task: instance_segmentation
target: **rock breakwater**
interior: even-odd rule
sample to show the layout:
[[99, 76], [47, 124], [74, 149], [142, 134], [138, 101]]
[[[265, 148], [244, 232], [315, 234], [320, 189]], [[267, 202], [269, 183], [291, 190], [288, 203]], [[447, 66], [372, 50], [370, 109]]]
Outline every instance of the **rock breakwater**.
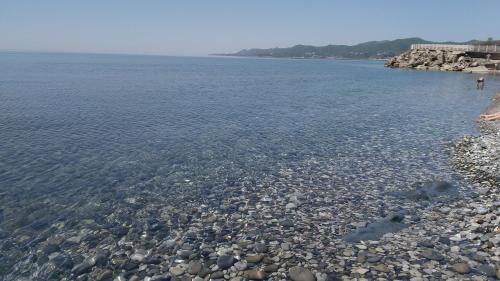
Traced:
[[474, 72], [487, 72], [494, 71], [500, 65], [500, 61], [490, 60], [482, 58], [477, 58], [471, 57], [467, 52], [460, 51], [432, 50], [428, 49], [414, 49], [392, 58], [385, 63], [385, 67], [398, 68], [408, 68], [422, 70], [449, 71]]

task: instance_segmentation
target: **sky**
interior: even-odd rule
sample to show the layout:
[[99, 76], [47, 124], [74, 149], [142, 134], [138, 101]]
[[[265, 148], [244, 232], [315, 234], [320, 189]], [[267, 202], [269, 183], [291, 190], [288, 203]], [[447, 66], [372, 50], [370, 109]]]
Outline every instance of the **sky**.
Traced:
[[412, 0], [256, 0], [0, 0], [0, 51], [23, 51], [152, 54], [171, 55], [202, 55], [234, 52], [246, 48], [288, 47], [298, 44], [319, 45], [336, 44], [355, 44], [367, 41], [415, 37], [436, 41], [466, 41], [474, 39], [500, 38], [500, 0]]

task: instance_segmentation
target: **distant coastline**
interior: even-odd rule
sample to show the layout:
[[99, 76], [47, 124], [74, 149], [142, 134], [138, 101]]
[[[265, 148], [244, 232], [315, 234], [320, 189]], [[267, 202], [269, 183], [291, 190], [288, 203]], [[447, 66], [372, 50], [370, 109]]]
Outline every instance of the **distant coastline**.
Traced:
[[370, 57], [362, 58], [364, 57], [359, 58], [351, 57], [289, 57], [267, 56], [244, 56], [229, 54], [211, 54], [210, 56], [214, 57], [241, 58], [247, 58], [274, 59], [281, 59], [302, 60], [356, 60], [360, 60], [381, 61], [386, 61], [392, 58], [393, 57], [375, 58]]
[[244, 49], [235, 53], [215, 54], [213, 55], [221, 56], [244, 57], [257, 57], [307, 59], [359, 59], [386, 60], [399, 55], [405, 52], [410, 48], [412, 44], [435, 44], [439, 43], [446, 44], [479, 44], [485, 41], [473, 40], [465, 42], [434, 42], [415, 37], [416, 38], [410, 38], [391, 40], [371, 41], [354, 45], [330, 45], [324, 46], [296, 45], [292, 47], [284, 48], [276, 48], [260, 49], [256, 48], [250, 49]]

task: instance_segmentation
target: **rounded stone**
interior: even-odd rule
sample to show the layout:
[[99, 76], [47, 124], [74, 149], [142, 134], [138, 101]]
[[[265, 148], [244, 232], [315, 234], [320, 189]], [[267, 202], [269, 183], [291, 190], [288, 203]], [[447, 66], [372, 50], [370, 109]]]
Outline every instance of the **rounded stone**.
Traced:
[[390, 272], [390, 270], [386, 265], [382, 264], [379, 264], [375, 266], [371, 269], [375, 269], [373, 270], [386, 273]]
[[467, 263], [457, 263], [453, 265], [453, 270], [458, 273], [462, 274], [466, 274], [470, 272], [471, 269]]
[[434, 250], [428, 249], [427, 249], [423, 251], [421, 255], [426, 258], [430, 260], [434, 260], [439, 261], [443, 260], [444, 258], [440, 253]]
[[266, 272], [257, 270], [248, 270], [244, 272], [244, 278], [248, 279], [249, 280], [262, 280], [266, 279], [267, 276]]
[[291, 280], [296, 281], [316, 281], [316, 280], [315, 276], [311, 273], [311, 271], [305, 268], [296, 266], [297, 267], [294, 267], [290, 268], [289, 272], [289, 276]]
[[171, 267], [169, 270], [171, 274], [178, 276], [184, 274], [185, 271], [184, 268], [183, 268], [179, 266], [174, 266], [176, 267]]
[[275, 264], [270, 264], [272, 265], [268, 265], [263, 268], [264, 271], [270, 273], [277, 271], [279, 269], [279, 265]]
[[240, 262], [236, 262], [234, 265], [234, 266], [238, 271], [242, 271], [246, 269], [247, 267], [247, 263], [244, 261], [238, 261]]
[[162, 275], [155, 275], [151, 277], [150, 281], [170, 281], [172, 279], [170, 275], [169, 274], [166, 274]]
[[113, 273], [112, 271], [108, 269], [109, 270], [104, 270], [96, 274], [97, 275], [93, 278], [97, 281], [102, 281], [111, 279], [113, 275]]
[[88, 260], [85, 260], [85, 261], [73, 267], [72, 272], [73, 273], [76, 275], [80, 275], [84, 273], [90, 272], [93, 266]]
[[186, 259], [190, 259], [188, 258], [194, 253], [190, 250], [180, 250], [179, 252], [178, 250], [178, 255], [182, 258]]
[[199, 261], [191, 261], [188, 265], [187, 271], [189, 274], [196, 275], [202, 270], [203, 266], [201, 262]]
[[145, 255], [144, 255], [140, 253], [135, 253], [131, 255], [130, 258], [132, 260], [140, 263], [144, 262], [145, 258]]
[[221, 269], [227, 269], [231, 267], [234, 264], [235, 260], [233, 256], [225, 255], [221, 256], [217, 259], [217, 266]]
[[217, 279], [224, 278], [224, 273], [221, 271], [215, 271], [217, 272], [213, 272], [210, 276], [210, 279]]
[[249, 263], [258, 263], [265, 257], [262, 255], [249, 255], [245, 257], [245, 260]]
[[477, 267], [477, 271], [482, 274], [489, 277], [494, 277], [496, 274], [496, 270], [494, 266], [486, 264], [482, 264]]
[[257, 243], [254, 248], [256, 252], [261, 253], [265, 253], [267, 250], [267, 246], [263, 243]]
[[375, 263], [380, 261], [383, 258], [380, 256], [371, 256], [367, 258], [367, 261], [371, 263]]

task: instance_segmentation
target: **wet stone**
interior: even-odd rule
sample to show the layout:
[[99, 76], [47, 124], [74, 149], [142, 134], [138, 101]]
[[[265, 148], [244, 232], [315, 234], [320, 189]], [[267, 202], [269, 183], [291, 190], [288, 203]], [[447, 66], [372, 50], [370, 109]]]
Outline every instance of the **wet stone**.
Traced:
[[235, 268], [239, 271], [244, 271], [247, 267], [247, 263], [244, 261], [238, 261], [240, 262], [236, 262], [234, 265]]
[[211, 273], [209, 269], [205, 267], [202, 267], [202, 268], [198, 273], [197, 275], [200, 277], [204, 278], [205, 277]]
[[188, 223], [190, 219], [188, 215], [186, 214], [180, 214], [178, 220], [179, 218], [179, 222], [182, 224], [186, 224]]
[[144, 254], [140, 253], [135, 253], [130, 256], [130, 258], [131, 260], [136, 262], [141, 263], [145, 261], [146, 257]]
[[357, 274], [363, 275], [367, 273], [368, 271], [369, 273], [369, 270], [365, 268], [354, 268], [353, 271], [355, 273], [359, 273]]
[[291, 249], [291, 244], [289, 243], [282, 243], [280, 246], [282, 250], [287, 251]]
[[280, 225], [283, 227], [287, 228], [292, 227], [294, 226], [294, 222], [292, 220], [288, 219], [283, 219], [285, 220], [280, 221]]
[[482, 264], [477, 267], [477, 271], [482, 274], [489, 277], [495, 277], [496, 273], [496, 270], [494, 266], [487, 264]]
[[196, 275], [202, 270], [203, 266], [201, 262], [199, 261], [192, 261], [188, 264], [188, 267], [187, 271], [189, 274]]
[[424, 258], [431, 260], [440, 261], [444, 260], [444, 257], [438, 252], [434, 250], [429, 249], [425, 249], [421, 254]]
[[270, 273], [277, 271], [279, 269], [279, 265], [275, 264], [270, 264], [272, 265], [268, 265], [263, 268], [264, 271]]
[[308, 269], [301, 267], [297, 267], [297, 266], [289, 269], [289, 276], [291, 280], [296, 281], [316, 281], [316, 279], [314, 275]]
[[367, 258], [366, 261], [371, 263], [375, 263], [379, 262], [382, 258], [381, 256], [371, 256]]
[[215, 271], [217, 272], [212, 272], [214, 273], [210, 274], [210, 278], [213, 279], [225, 278], [224, 277], [224, 273], [221, 271]]
[[127, 278], [123, 273], [119, 275], [112, 280], [114, 281], [126, 281], [130, 278]]
[[189, 250], [179, 250], [177, 254], [180, 255], [178, 256], [184, 259], [189, 259], [190, 257], [193, 253], [193, 251]]
[[254, 248], [254, 250], [258, 253], [263, 253], [267, 252], [267, 246], [263, 243], [257, 243]]
[[427, 248], [434, 248], [434, 246], [435, 246], [433, 242], [429, 240], [422, 240], [424, 241], [420, 241], [418, 244], [419, 246]]
[[172, 277], [168, 274], [165, 274], [161, 275], [155, 275], [151, 277], [150, 281], [168, 281], [172, 280]]
[[384, 234], [397, 232], [409, 226], [402, 222], [404, 217], [403, 214], [398, 213], [388, 216], [383, 219], [373, 223], [368, 224], [365, 228], [359, 228], [355, 231], [345, 236], [344, 239], [349, 242], [355, 243], [356, 242], [371, 240], [377, 240], [381, 238]]
[[176, 243], [176, 241], [174, 240], [166, 240], [168, 241], [164, 241], [161, 245], [161, 247], [167, 248], [169, 249], [175, 247]]
[[155, 256], [157, 255], [148, 257], [144, 260], [145, 265], [146, 264], [160, 264], [162, 261], [162, 257], [160, 256]]
[[457, 263], [452, 266], [452, 267], [454, 271], [461, 274], [465, 274], [469, 273], [471, 269], [467, 263]]
[[485, 262], [486, 260], [486, 256], [484, 254], [476, 253], [475, 255], [474, 253], [473, 259], [476, 261], [481, 262]]
[[450, 239], [447, 237], [440, 237], [438, 240], [438, 242], [442, 244], [449, 245], [450, 243]]
[[59, 253], [54, 253], [49, 256], [49, 260], [57, 267], [64, 270], [71, 269], [72, 269], [74, 265], [72, 259], [67, 256], [63, 254]]
[[139, 267], [139, 263], [135, 261], [129, 260], [128, 260], [123, 264], [122, 268], [125, 270], [129, 271]]
[[448, 198], [446, 199], [454, 198], [458, 196], [458, 192], [456, 188], [450, 183], [446, 181], [436, 181], [432, 182], [418, 182], [414, 184], [414, 189], [409, 192], [397, 192], [393, 194], [399, 197], [403, 197], [410, 198], [417, 201], [431, 201], [436, 200], [440, 198]]
[[235, 261], [234, 257], [232, 256], [226, 255], [222, 255], [224, 256], [220, 256], [217, 260], [217, 264], [220, 269], [227, 269], [233, 265]]
[[245, 260], [249, 263], [258, 263], [265, 257], [262, 255], [249, 255], [245, 257]]
[[73, 269], [71, 270], [73, 274], [77, 275], [77, 276], [85, 273], [90, 272], [90, 271], [94, 265], [93, 263], [88, 260], [86, 260], [81, 263], [73, 267]]
[[122, 226], [118, 226], [111, 229], [111, 233], [119, 237], [125, 236], [128, 232], [130, 230], [126, 227]]
[[46, 255], [50, 255], [52, 253], [56, 252], [60, 250], [59, 246], [54, 244], [48, 243], [50, 244], [45, 245], [42, 250]]
[[273, 259], [269, 257], [267, 257], [267, 256], [263, 258], [262, 263], [269, 265], [275, 263], [275, 259]]
[[243, 277], [249, 280], [265, 280], [267, 276], [266, 272], [257, 270], [245, 270]]
[[110, 253], [108, 252], [110, 251], [98, 251], [96, 255], [93, 258], [94, 261], [96, 266], [105, 266], [108, 262], [109, 258], [108, 258]]
[[110, 280], [113, 276], [113, 272], [111, 270], [107, 269], [105, 270], [100, 270], [94, 274], [93, 280], [100, 281]]
[[357, 259], [358, 263], [363, 263], [367, 261], [367, 257], [366, 253], [362, 252], [358, 255]]
[[180, 276], [180, 275], [184, 274], [185, 270], [183, 267], [179, 266], [174, 266], [176, 267], [170, 267], [169, 272], [176, 276]]
[[387, 266], [383, 264], [378, 264], [380, 265], [377, 265], [371, 268], [376, 271], [383, 272], [387, 273], [391, 271]]

